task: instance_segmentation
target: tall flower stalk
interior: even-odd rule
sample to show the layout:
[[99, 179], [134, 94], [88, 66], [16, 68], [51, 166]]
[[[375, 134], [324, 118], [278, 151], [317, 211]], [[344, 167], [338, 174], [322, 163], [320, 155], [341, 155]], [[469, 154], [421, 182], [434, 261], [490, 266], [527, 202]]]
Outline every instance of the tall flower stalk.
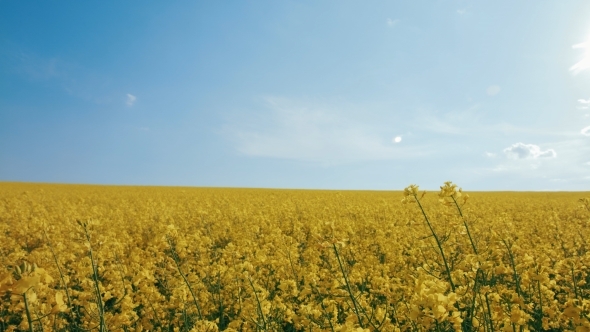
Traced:
[[442, 245], [442, 241], [434, 229], [431, 222], [424, 209], [420, 201], [421, 198], [423, 198], [426, 192], [424, 191], [418, 199], [419, 190], [419, 186], [413, 184], [404, 189], [404, 194], [405, 198], [401, 201], [404, 203], [417, 203], [418, 206], [431, 233], [436, 242], [441, 257], [443, 261], [447, 277], [451, 287], [452, 291], [455, 292], [455, 285], [453, 281], [449, 264]]

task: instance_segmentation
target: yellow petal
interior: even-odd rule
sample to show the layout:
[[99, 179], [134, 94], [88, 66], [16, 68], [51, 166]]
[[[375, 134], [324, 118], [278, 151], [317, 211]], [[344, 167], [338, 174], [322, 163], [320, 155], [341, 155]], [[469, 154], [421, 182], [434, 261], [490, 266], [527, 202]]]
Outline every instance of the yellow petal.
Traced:
[[63, 294], [60, 292], [56, 292], [55, 296], [56, 304], [59, 305], [63, 305], [64, 303], [63, 298]]
[[32, 287], [36, 286], [40, 281], [40, 276], [31, 276], [29, 277], [23, 277], [14, 284], [13, 287], [16, 293], [23, 294], [29, 289]]
[[433, 311], [435, 318], [439, 319], [440, 318], [446, 313], [446, 308], [445, 308], [441, 305], [437, 305], [434, 309]]
[[51, 314], [54, 314], [59, 312], [63, 312], [67, 311], [68, 307], [64, 304], [58, 304], [54, 305], [51, 311]]

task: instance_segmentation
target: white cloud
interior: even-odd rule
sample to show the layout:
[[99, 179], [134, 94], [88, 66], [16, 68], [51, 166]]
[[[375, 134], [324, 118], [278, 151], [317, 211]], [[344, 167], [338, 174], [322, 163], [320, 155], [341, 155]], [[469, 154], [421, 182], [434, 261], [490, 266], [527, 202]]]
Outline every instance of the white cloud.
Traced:
[[[590, 147], [587, 143], [587, 139], [582, 137], [578, 133], [578, 137], [574, 137], [553, 141], [547, 144], [553, 148], [543, 151], [539, 148], [532, 147], [528, 144], [517, 143], [506, 149], [510, 155], [506, 158], [489, 159], [488, 163], [494, 161], [494, 166], [476, 169], [482, 174], [494, 177], [499, 181], [503, 181], [507, 179], [514, 179], [515, 189], [519, 189], [518, 184], [522, 181], [534, 181], [541, 185], [548, 185], [553, 190], [587, 190], [587, 184], [581, 183], [588, 174], [589, 164], [584, 164], [590, 161]], [[550, 179], [564, 179], [559, 188], [549, 184]], [[519, 144], [524, 145], [521, 149], [521, 155], [516, 154], [519, 149], [513, 148], [516, 144], [517, 148]], [[559, 158], [551, 158], [554, 151], [559, 151]]]
[[434, 150], [424, 146], [412, 146], [397, 144], [392, 144], [390, 120], [367, 118], [361, 107], [340, 104], [336, 106], [323, 104], [312, 101], [296, 101], [283, 98], [269, 97], [264, 99], [266, 107], [253, 116], [251, 111], [247, 117], [240, 118], [235, 113], [224, 127], [224, 131], [234, 143], [237, 151], [245, 155], [256, 157], [266, 157], [317, 162], [324, 164], [333, 164], [364, 161], [404, 159], [433, 154]]
[[579, 108], [577, 109], [588, 109], [590, 106], [590, 99], [587, 100], [583, 99], [578, 99], [578, 103], [581, 105], [577, 107]]
[[463, 15], [463, 14], [467, 13], [467, 9], [458, 9], [457, 12], [459, 15]]
[[133, 106], [137, 99], [137, 97], [133, 95], [128, 93], [127, 96], [126, 104], [130, 107]]
[[588, 126], [586, 127], [581, 130], [581, 134], [585, 136], [590, 136], [590, 126]]
[[590, 68], [590, 41], [586, 41], [572, 46], [573, 49], [584, 49], [584, 53], [581, 60], [580, 60], [569, 69], [569, 71], [573, 72], [574, 76], [581, 72], [589, 68]]
[[393, 27], [399, 24], [400, 20], [399, 19], [395, 19], [387, 18], [387, 24], [389, 27]]
[[402, 141], [402, 137], [401, 136], [398, 136], [394, 137], [392, 141], [395, 143], [400, 143]]
[[550, 158], [555, 158], [556, 154], [555, 150], [551, 149], [546, 150], [542, 151], [539, 146], [532, 144], [525, 144], [520, 142], [514, 144], [509, 147], [504, 149], [503, 151], [506, 155], [508, 157], [512, 159], [527, 159]]
[[486, 93], [490, 96], [494, 96], [498, 94], [499, 93], [501, 89], [500, 86], [496, 85], [491, 85], [486, 89]]
[[489, 152], [485, 152], [485, 156], [489, 158], [495, 158], [496, 156], [496, 154], [494, 153]]

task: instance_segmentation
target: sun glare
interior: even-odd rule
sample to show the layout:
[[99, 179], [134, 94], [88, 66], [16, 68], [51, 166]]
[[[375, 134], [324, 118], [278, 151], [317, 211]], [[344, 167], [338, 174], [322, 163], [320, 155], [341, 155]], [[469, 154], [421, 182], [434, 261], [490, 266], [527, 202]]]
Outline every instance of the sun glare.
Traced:
[[583, 53], [579, 61], [571, 67], [570, 66], [570, 71], [575, 75], [589, 68], [590, 68], [590, 37], [583, 42], [575, 44], [571, 47], [574, 49], [582, 49]]

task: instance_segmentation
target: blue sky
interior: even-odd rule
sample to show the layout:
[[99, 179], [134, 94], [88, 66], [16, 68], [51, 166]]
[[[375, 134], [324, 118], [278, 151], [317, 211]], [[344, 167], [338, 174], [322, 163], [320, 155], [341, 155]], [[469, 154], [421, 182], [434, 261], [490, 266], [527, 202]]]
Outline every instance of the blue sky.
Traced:
[[401, 189], [411, 183], [434, 189], [449, 179], [468, 190], [590, 190], [590, 1], [284, 1], [59, 1], [1, 1], [0, 6], [0, 181], [119, 184], [340, 189]]

